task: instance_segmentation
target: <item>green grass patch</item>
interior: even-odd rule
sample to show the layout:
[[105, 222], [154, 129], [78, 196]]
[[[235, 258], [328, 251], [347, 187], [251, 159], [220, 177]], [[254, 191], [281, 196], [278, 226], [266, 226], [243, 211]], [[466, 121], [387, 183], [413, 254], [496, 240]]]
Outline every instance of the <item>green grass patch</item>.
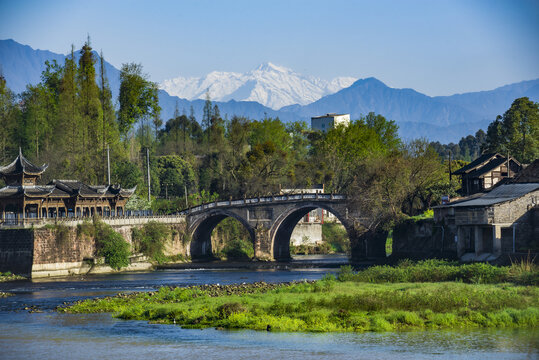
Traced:
[[270, 284], [262, 283], [235, 285], [212, 285], [184, 288], [163, 287], [152, 293], [138, 293], [78, 302], [66, 308], [58, 308], [59, 312], [82, 313], [110, 312], [120, 319], [143, 320], [159, 323], [178, 324], [187, 328], [201, 328], [212, 327], [228, 329], [248, 329], [272, 331], [338, 332], [393, 331], [397, 330], [496, 327], [535, 327], [539, 325], [539, 288], [508, 283], [486, 284], [455, 282], [357, 282], [356, 273], [346, 268], [341, 271], [338, 278], [330, 275], [319, 281], [284, 284]]
[[509, 282], [526, 285], [539, 285], [539, 270], [537, 266], [531, 263], [525, 264], [521, 263], [503, 267], [494, 266], [486, 263], [460, 264], [457, 262], [443, 260], [432, 259], [415, 262], [408, 260], [403, 260], [396, 266], [374, 266], [358, 272], [354, 272], [350, 266], [341, 268], [339, 275], [339, 280], [344, 280], [360, 282], [382, 283], [387, 282], [429, 282], [452, 281], [460, 281], [468, 283], [487, 284], [505, 282]]

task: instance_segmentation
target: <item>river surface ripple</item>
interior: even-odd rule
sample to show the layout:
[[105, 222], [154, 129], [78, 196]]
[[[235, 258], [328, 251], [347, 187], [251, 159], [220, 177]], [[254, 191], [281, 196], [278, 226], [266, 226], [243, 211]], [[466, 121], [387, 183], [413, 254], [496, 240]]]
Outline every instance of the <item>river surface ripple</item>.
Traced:
[[[120, 292], [149, 291], [163, 285], [182, 286], [209, 284], [225, 284], [260, 281], [275, 282], [318, 279], [331, 270], [318, 269], [265, 271], [204, 269], [198, 270], [174, 270], [145, 273], [124, 273], [108, 275], [0, 283], [0, 290], [15, 293], [13, 297], [0, 299], [0, 359], [131, 359], [235, 359], [368, 359], [539, 359], [539, 335], [537, 329], [508, 329], [453, 331], [419, 331], [384, 333], [280, 333], [243, 330], [226, 331], [211, 329], [198, 330], [184, 329], [178, 326], [149, 324], [143, 321], [127, 321], [115, 319], [108, 314], [58, 314], [52, 310], [59, 304], [85, 298], [111, 295]], [[44, 312], [30, 313], [23, 308], [36, 306]]]

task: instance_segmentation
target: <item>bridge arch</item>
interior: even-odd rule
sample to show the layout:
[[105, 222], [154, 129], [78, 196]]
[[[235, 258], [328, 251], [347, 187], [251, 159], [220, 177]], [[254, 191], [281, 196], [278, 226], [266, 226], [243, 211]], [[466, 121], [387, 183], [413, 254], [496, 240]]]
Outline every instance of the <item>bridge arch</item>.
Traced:
[[311, 202], [307, 203], [300, 203], [288, 210], [282, 213], [274, 222], [270, 231], [272, 255], [275, 260], [286, 260], [290, 259], [290, 244], [292, 232], [300, 220], [311, 211], [320, 208], [329, 212], [336, 216], [346, 230], [351, 243], [354, 235], [353, 230], [353, 222], [348, 220], [345, 214], [330, 205], [317, 202]]
[[224, 209], [217, 209], [208, 212], [205, 216], [199, 219], [194, 223], [189, 225], [189, 234], [191, 235], [190, 250], [191, 259], [204, 258], [212, 257], [211, 234], [217, 225], [226, 218], [230, 217], [238, 221], [246, 228], [253, 243], [255, 239], [255, 231], [245, 218], [231, 211]]

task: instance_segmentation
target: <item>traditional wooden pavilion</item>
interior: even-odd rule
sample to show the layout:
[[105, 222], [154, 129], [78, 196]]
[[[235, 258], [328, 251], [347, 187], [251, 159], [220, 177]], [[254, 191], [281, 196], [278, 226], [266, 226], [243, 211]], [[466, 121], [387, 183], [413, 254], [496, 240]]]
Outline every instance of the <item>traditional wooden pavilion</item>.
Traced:
[[86, 217], [95, 215], [106, 216], [120, 216], [124, 214], [125, 204], [136, 188], [124, 189], [117, 185], [105, 185], [91, 186], [76, 180], [54, 180], [46, 185], [38, 185], [37, 182], [49, 165], [37, 166], [28, 161], [19, 150], [19, 156], [10, 164], [0, 168], [0, 176], [4, 179], [6, 186], [0, 190], [0, 202], [1, 220], [5, 223], [16, 223], [21, 220], [30, 219], [58, 218], [67, 217]]

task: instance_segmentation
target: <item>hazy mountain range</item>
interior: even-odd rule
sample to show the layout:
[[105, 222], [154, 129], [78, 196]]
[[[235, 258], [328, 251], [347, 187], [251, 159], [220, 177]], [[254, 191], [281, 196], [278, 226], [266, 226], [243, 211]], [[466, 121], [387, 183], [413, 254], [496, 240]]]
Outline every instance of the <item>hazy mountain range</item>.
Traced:
[[207, 91], [213, 100], [225, 102], [230, 100], [243, 101], [254, 101], [276, 110], [288, 105], [298, 104], [306, 105], [315, 101], [326, 95], [332, 94], [351, 85], [357, 79], [350, 77], [339, 77], [329, 81], [311, 76], [304, 76], [290, 69], [267, 62], [247, 73], [223, 72], [214, 71], [203, 77], [192, 77], [188, 78], [180, 77], [164, 81], [159, 87], [171, 95], [190, 100], [205, 99]]
[[[493, 90], [445, 96], [431, 97], [410, 89], [391, 88], [375, 78], [360, 79], [346, 87], [353, 78], [338, 78], [329, 82], [295, 73], [291, 70], [268, 63], [246, 74], [212, 72], [205, 77], [188, 79], [180, 78], [165, 81], [161, 86], [171, 92], [180, 94], [186, 98], [173, 96], [163, 89], [158, 92], [164, 122], [172, 117], [176, 106], [182, 112], [188, 113], [192, 105], [197, 119], [201, 119], [204, 100], [206, 89], [210, 87], [210, 95], [220, 109], [222, 117], [243, 116], [253, 119], [261, 119], [265, 117], [278, 117], [285, 122], [302, 120], [310, 124], [310, 117], [331, 112], [348, 113], [355, 119], [372, 111], [397, 122], [401, 136], [406, 139], [424, 137], [444, 143], [459, 141], [460, 137], [475, 133], [480, 128], [484, 128], [499, 115], [507, 110], [515, 98], [526, 96], [535, 101], [539, 101], [539, 79], [507, 85]], [[57, 60], [60, 64], [64, 63], [65, 55], [34, 49], [11, 40], [0, 40], [0, 66], [10, 88], [17, 93], [24, 91], [26, 84], [38, 84], [46, 60]], [[119, 70], [106, 62], [106, 73], [115, 99], [117, 99], [119, 84]], [[297, 103], [279, 108], [279, 104], [289, 104]]]

